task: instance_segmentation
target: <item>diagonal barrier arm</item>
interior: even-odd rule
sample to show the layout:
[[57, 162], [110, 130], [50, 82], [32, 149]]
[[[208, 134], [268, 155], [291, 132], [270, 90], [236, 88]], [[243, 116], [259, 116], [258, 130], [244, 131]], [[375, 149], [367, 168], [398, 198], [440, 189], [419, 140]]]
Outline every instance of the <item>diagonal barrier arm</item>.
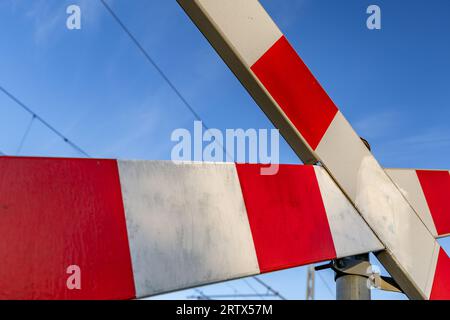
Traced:
[[430, 231], [398, 188], [384, 171], [345, 118], [317, 81], [271, 18], [257, 0], [178, 0], [179, 3], [234, 73], [261, 108], [283, 135], [304, 163], [320, 162], [382, 242], [386, 248], [378, 257], [407, 295], [413, 299], [423, 299], [449, 297], [450, 293], [437, 289], [446, 278], [441, 279], [441, 273], [437, 271], [442, 269], [445, 254]]

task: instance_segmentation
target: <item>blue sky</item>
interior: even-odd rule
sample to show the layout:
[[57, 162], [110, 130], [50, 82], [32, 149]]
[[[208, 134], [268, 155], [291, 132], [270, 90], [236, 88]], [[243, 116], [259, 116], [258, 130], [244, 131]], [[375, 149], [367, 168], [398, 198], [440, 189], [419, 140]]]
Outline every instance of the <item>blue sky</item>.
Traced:
[[[261, 0], [263, 4], [332, 98], [360, 135], [369, 140], [375, 155], [384, 167], [450, 169], [450, 80], [450, 18], [450, 4], [448, 0], [383, 1], [345, 0]], [[194, 118], [102, 6], [99, 0], [1, 0], [0, 5], [0, 84], [38, 113], [94, 157], [130, 159], [169, 159], [173, 144], [170, 140], [171, 131], [178, 128], [192, 128]], [[174, 0], [108, 0], [110, 5], [209, 126], [216, 128], [274, 128]], [[0, 92], [0, 152], [15, 155], [31, 117]], [[21, 155], [81, 156], [39, 123], [35, 121], [21, 151]], [[289, 298], [304, 299], [306, 278], [305, 267], [261, 276], [269, 284]], [[317, 299], [333, 299], [334, 282], [331, 271], [325, 271], [317, 278]], [[252, 292], [243, 280], [201, 288], [206, 293]], [[382, 30], [372, 32], [366, 28], [366, 8], [371, 4], [380, 5], [382, 12]], [[71, 4], [80, 4], [82, 12], [82, 29], [70, 31], [66, 27], [66, 7]], [[280, 159], [281, 163], [301, 163], [286, 144], [282, 141]], [[375, 298], [403, 298], [399, 295], [375, 292]], [[166, 296], [172, 298], [183, 298], [194, 293], [190, 290]], [[441, 241], [445, 247], [450, 248], [450, 241]]]

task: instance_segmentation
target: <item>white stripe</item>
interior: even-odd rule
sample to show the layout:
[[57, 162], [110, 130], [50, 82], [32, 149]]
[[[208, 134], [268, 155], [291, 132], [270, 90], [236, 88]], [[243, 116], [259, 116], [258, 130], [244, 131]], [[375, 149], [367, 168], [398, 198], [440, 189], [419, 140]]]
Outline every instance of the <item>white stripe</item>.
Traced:
[[425, 298], [436, 241], [429, 231], [403, 196], [353, 130], [339, 111], [316, 150], [317, 154], [333, 177], [347, 194], [358, 210], [386, 247], [390, 257], [401, 271], [406, 271], [407, 281], [403, 285], [411, 286], [406, 290], [417, 290], [421, 296]]
[[364, 253], [383, 250], [384, 247], [372, 231], [363, 220], [353, 206], [344, 195], [331, 178], [324, 168], [315, 166], [315, 170], [332, 235], [335, 248], [338, 258]]
[[319, 158], [323, 160], [324, 164], [335, 179], [352, 201], [356, 200], [358, 185], [358, 178], [363, 159], [372, 155], [353, 130], [351, 126], [344, 117], [341, 112], [338, 112], [326, 132], [318, 146], [315, 150]]
[[183, 6], [187, 2], [195, 2], [216, 26], [217, 29], [228, 43], [241, 57], [244, 63], [249, 67], [253, 65], [282, 35], [281, 32], [261, 5], [258, 0], [228, 0], [224, 1], [216, 0], [184, 0], [179, 1]]
[[171, 162], [119, 161], [119, 168], [135, 283], [137, 297], [141, 297], [155, 294], [259, 273], [259, 269], [246, 211], [235, 166], [234, 164], [184, 164], [176, 165]]
[[434, 237], [438, 237], [438, 234], [422, 188], [419, 180], [417, 174], [416, 170], [410, 169], [385, 169], [385, 171], [397, 186], [409, 202], [413, 207], [421, 219], [426, 225]]

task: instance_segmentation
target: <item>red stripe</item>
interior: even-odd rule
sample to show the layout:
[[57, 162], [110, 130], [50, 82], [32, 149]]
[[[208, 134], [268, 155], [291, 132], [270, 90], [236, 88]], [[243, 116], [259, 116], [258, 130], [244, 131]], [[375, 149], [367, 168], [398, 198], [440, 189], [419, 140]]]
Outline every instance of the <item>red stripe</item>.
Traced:
[[438, 261], [434, 278], [432, 290], [430, 298], [432, 300], [450, 300], [450, 259], [443, 249], [441, 247], [439, 254]]
[[267, 272], [337, 258], [328, 221], [313, 166], [282, 165], [276, 175], [260, 175], [260, 165], [237, 165], [237, 170], [243, 194], [261, 272]]
[[[135, 296], [134, 283], [117, 164], [115, 160], [88, 160], [33, 158], [0, 158], [0, 299], [129, 299]], [[69, 265], [78, 265], [81, 269], [81, 290], [69, 290], [66, 284], [67, 278], [71, 275], [66, 273]]]
[[283, 36], [250, 68], [252, 70], [293, 124], [306, 140], [313, 150], [315, 150], [332, 121], [338, 110], [338, 109], [284, 36]]
[[423, 191], [429, 208], [438, 233], [440, 235], [450, 234], [450, 175], [448, 171], [430, 171], [418, 170], [417, 174]]

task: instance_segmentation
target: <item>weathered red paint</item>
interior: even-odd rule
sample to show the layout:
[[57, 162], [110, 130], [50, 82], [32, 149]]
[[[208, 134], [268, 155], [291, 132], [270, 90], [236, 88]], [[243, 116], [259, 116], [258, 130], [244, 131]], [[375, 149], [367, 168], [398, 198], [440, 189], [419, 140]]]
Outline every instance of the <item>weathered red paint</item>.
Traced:
[[[62, 159], [34, 158], [19, 158], [1, 157], [0, 162], [0, 289], [0, 299], [129, 299], [135, 296], [133, 276], [117, 164], [115, 160]], [[66, 280], [70, 275], [65, 272], [69, 265], [78, 265], [81, 269], [81, 290], [69, 290], [66, 285]]]
[[338, 111], [338, 109], [308, 68], [285, 37], [283, 35], [251, 68], [251, 69], [293, 124], [302, 135], [313, 150], [315, 150], [332, 121]]
[[336, 258], [336, 253], [327, 217], [319, 187], [313, 166], [286, 165], [280, 166], [279, 171], [276, 175], [260, 175], [261, 165], [253, 165], [237, 164], [237, 170], [247, 211], [258, 260], [261, 272], [267, 272]]
[[429, 208], [436, 228], [439, 235], [443, 235], [450, 234], [450, 175], [448, 171], [443, 171], [417, 170], [417, 174]]

